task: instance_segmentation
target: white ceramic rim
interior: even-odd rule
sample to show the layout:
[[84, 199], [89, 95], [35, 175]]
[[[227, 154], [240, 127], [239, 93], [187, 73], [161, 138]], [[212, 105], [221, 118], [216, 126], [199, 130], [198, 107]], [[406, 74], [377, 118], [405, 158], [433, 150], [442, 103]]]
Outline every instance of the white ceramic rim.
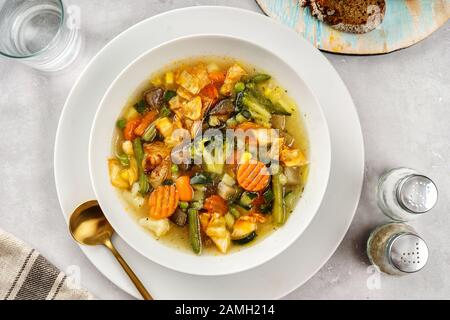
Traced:
[[[331, 161], [331, 151], [328, 127], [318, 100], [297, 72], [270, 50], [252, 42], [238, 37], [218, 34], [198, 34], [176, 38], [161, 44], [147, 51], [131, 62], [116, 78], [108, 88], [97, 110], [91, 130], [89, 145], [89, 168], [92, 184], [96, 197], [108, 220], [116, 231], [132, 248], [151, 260], [176, 271], [205, 276], [227, 275], [252, 269], [272, 259], [292, 244], [308, 226], [319, 208], [328, 183]], [[242, 47], [247, 46], [259, 49], [259, 54], [264, 54], [273, 59], [277, 59], [278, 68], [292, 73], [299, 82], [294, 84], [302, 91], [301, 100], [296, 102], [300, 106], [300, 114], [308, 114], [303, 121], [306, 127], [310, 144], [310, 163], [309, 175], [304, 192], [296, 207], [284, 226], [252, 246], [224, 255], [205, 255], [197, 256], [190, 252], [174, 248], [154, 239], [129, 215], [124, 215], [124, 204], [118, 197], [117, 191], [110, 183], [106, 162], [109, 152], [110, 140], [103, 142], [108, 130], [112, 139], [115, 121], [122, 110], [122, 107], [133, 93], [132, 88], [139, 88], [152, 73], [158, 71], [158, 67], [154, 70], [142, 71], [142, 64], [160, 57], [168, 62], [159, 66], [160, 67], [178, 59], [165, 58], [178, 49], [196, 42], [204, 42], [205, 41], [231, 41]], [[141, 83], [133, 83], [134, 73], [138, 73], [143, 77]], [[130, 93], [124, 96], [114, 91], [121, 91], [124, 85]], [[291, 95], [295, 93], [293, 87], [289, 88], [280, 80], [281, 85], [287, 88]], [[192, 56], [205, 56], [209, 53], [200, 48], [201, 55], [196, 53]], [[105, 126], [105, 119], [112, 120], [107, 129]], [[303, 108], [304, 104], [315, 106], [307, 110]]]
[[[332, 149], [338, 148], [333, 154], [329, 185], [325, 197], [329, 197], [329, 206], [322, 206], [307, 230], [303, 233], [302, 238], [315, 243], [315, 249], [311, 250], [297, 241], [286, 251], [266, 264], [240, 276], [245, 276], [247, 285], [238, 291], [232, 290], [228, 284], [234, 280], [234, 276], [219, 277], [215, 282], [206, 277], [182, 275], [153, 263], [129, 247], [119, 236], [113, 240], [121, 253], [156, 299], [181, 299], [189, 292], [190, 299], [278, 299], [288, 294], [306, 282], [328, 261], [343, 239], [351, 223], [361, 195], [364, 172], [364, 147], [360, 123], [354, 104], [348, 90], [334, 68], [325, 57], [317, 52], [310, 66], [327, 76], [325, 83], [314, 81], [312, 86], [323, 106], [330, 130]], [[250, 23], [261, 31], [264, 37], [255, 37], [264, 44], [270, 33], [280, 35], [273, 41], [281, 47], [287, 45], [293, 49], [307, 47], [306, 42], [289, 28], [273, 21], [261, 14], [247, 10], [220, 6], [199, 6], [178, 9], [153, 16], [133, 26], [119, 34], [94, 56], [74, 83], [62, 110], [55, 140], [54, 169], [56, 189], [63, 216], [67, 222], [72, 211], [81, 202], [94, 197], [94, 193], [91, 189], [87, 162], [88, 136], [91, 120], [84, 118], [94, 116], [91, 106], [99, 104], [101, 97], [89, 94], [92, 84], [107, 89], [103, 79], [113, 78], [119, 73], [108, 64], [108, 57], [118, 57], [118, 48], [143, 35], [152, 36], [147, 32], [154, 26], [168, 26], [169, 21], [187, 14], [202, 16], [214, 16], [216, 20], [213, 29], [226, 34]], [[79, 245], [80, 249], [100, 272], [120, 288], [137, 299], [141, 296], [106, 249]], [[153, 45], [190, 33], [201, 33], [199, 25], [176, 31], [152, 40]], [[131, 57], [136, 57], [148, 48], [143, 44], [126, 53]], [[276, 268], [285, 268], [289, 276], [271, 276]], [[224, 25], [224, 19], [234, 18], [234, 29]], [[338, 116], [334, 109], [337, 103], [342, 104], [337, 121], [332, 118]], [[73, 132], [83, 129], [78, 136], [77, 143], [73, 144]], [[297, 257], [299, 250], [308, 255], [308, 260]], [[253, 39], [253, 33], [245, 31], [240, 34]], [[328, 218], [327, 210], [332, 210], [340, 208]], [[339, 152], [339, 146], [347, 148], [345, 153]], [[342, 179], [349, 182], [337, 188]], [[268, 278], [269, 282], [260, 282], [261, 277]], [[79, 117], [80, 105], [82, 109], [83, 118]], [[345, 119], [346, 124], [343, 128], [341, 119]], [[282, 56], [293, 57], [286, 53]], [[222, 290], [216, 291], [217, 285]]]

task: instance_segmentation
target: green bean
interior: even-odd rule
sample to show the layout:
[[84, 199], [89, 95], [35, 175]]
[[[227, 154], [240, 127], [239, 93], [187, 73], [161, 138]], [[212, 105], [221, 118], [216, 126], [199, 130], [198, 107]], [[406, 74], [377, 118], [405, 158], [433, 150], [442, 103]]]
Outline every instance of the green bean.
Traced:
[[201, 254], [202, 248], [202, 244], [200, 232], [200, 223], [199, 219], [198, 210], [193, 209], [189, 209], [188, 211], [189, 231], [189, 235], [190, 241], [193, 251], [197, 254]]
[[266, 74], [258, 74], [249, 79], [249, 82], [258, 83], [271, 79], [271, 76]]
[[281, 183], [280, 182], [280, 171], [272, 176], [272, 188], [274, 197], [273, 204], [272, 213], [274, 220], [275, 224], [280, 225], [284, 224], [285, 220], [285, 209], [283, 203], [283, 187]]
[[141, 140], [139, 137], [134, 139], [133, 144], [134, 153], [137, 161], [139, 170], [141, 171], [143, 170], [142, 166], [142, 162], [144, 157], [144, 153], [141, 141]]
[[142, 164], [144, 157], [144, 152], [142, 146], [141, 140], [138, 136], [133, 142], [133, 146], [134, 152], [138, 166], [139, 176], [139, 184], [140, 188], [139, 192], [142, 194], [147, 194], [150, 190], [150, 186], [144, 171]]

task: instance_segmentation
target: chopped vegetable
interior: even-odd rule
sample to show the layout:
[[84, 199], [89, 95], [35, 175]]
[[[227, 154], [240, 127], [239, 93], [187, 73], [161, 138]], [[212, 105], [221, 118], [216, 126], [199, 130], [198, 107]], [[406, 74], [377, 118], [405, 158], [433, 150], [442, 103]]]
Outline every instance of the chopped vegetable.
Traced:
[[193, 250], [196, 254], [201, 254], [202, 248], [202, 244], [200, 232], [200, 228], [199, 215], [197, 210], [193, 209], [188, 209], [188, 213], [189, 235], [191, 246]]
[[241, 214], [238, 209], [234, 206], [230, 206], [229, 211], [230, 209], [230, 213], [235, 217], [233, 218], [238, 219], [241, 215]]
[[174, 129], [172, 121], [168, 118], [167, 117], [164, 117], [157, 119], [155, 122], [156, 127], [163, 137], [167, 138], [171, 137], [172, 134]]
[[284, 146], [280, 154], [280, 159], [283, 164], [288, 167], [293, 167], [306, 165], [308, 163], [306, 158], [302, 152], [300, 150], [287, 147]]
[[148, 218], [142, 218], [139, 220], [139, 224], [144, 227], [148, 229], [154, 233], [156, 237], [160, 237], [166, 234], [167, 234], [170, 229], [170, 224], [168, 219], [154, 219], [150, 217], [146, 217]]
[[300, 173], [299, 167], [285, 167], [284, 170], [284, 175], [286, 176], [287, 182], [286, 180], [286, 185], [293, 186], [301, 184]]
[[141, 114], [145, 113], [148, 109], [148, 106], [145, 100], [143, 99], [142, 99], [134, 105], [135, 110], [139, 113]]
[[234, 105], [232, 100], [230, 99], [223, 99], [219, 101], [209, 112], [210, 115], [228, 115], [234, 112]]
[[211, 239], [219, 250], [221, 253], [226, 253], [230, 245], [231, 241], [230, 233], [227, 229], [226, 221], [224, 217], [216, 213], [213, 213], [206, 229], [205, 232]]
[[183, 210], [184, 210], [188, 209], [189, 205], [189, 203], [184, 201], [180, 201], [179, 203], [179, 207]]
[[257, 234], [255, 231], [253, 231], [247, 236], [243, 238], [239, 239], [232, 240], [234, 241], [232, 242], [239, 245], [243, 245], [248, 243], [252, 241], [256, 238]]
[[160, 108], [164, 101], [163, 96], [165, 91], [161, 88], [153, 88], [153, 89], [146, 91], [144, 94], [145, 101], [150, 108], [151, 109], [156, 110]]
[[140, 117], [140, 114], [136, 111], [134, 107], [130, 107], [125, 113], [123, 117], [127, 122], [129, 121], [137, 118]]
[[284, 224], [285, 220], [285, 209], [283, 201], [283, 188], [279, 180], [280, 174], [281, 173], [277, 173], [273, 175], [272, 180], [272, 188], [274, 196], [272, 212], [273, 217], [274, 221], [277, 225], [281, 225]]
[[149, 198], [149, 214], [151, 218], [158, 219], [163, 219], [168, 217], [172, 215], [178, 205], [179, 197], [178, 191], [174, 185], [170, 186], [160, 186], [154, 190], [151, 194]]
[[165, 106], [161, 108], [160, 112], [160, 116], [161, 118], [163, 117], [167, 117], [171, 115], [171, 113], [170, 109]]
[[210, 84], [203, 88], [200, 92], [200, 96], [204, 102], [206, 101], [211, 105], [216, 102], [219, 97], [219, 93], [216, 87], [212, 84]]
[[174, 73], [172, 72], [167, 72], [165, 75], [165, 81], [166, 85], [170, 85], [174, 84]]
[[228, 185], [222, 181], [218, 184], [217, 191], [218, 195], [224, 199], [228, 201], [232, 200], [235, 198], [236, 192], [236, 188], [229, 185]]
[[158, 113], [154, 110], [150, 110], [152, 111], [147, 112], [142, 118], [138, 126], [135, 128], [134, 133], [134, 134], [138, 136], [142, 136], [150, 125], [156, 118]]
[[250, 209], [252, 206], [253, 201], [258, 195], [257, 193], [249, 192], [244, 192], [241, 196], [240, 201], [239, 199], [239, 204], [243, 207], [247, 209]]
[[172, 216], [170, 216], [170, 220], [180, 227], [184, 227], [187, 222], [187, 215], [184, 211], [179, 208], [177, 208]]
[[123, 189], [128, 189], [129, 185], [127, 181], [121, 177], [120, 172], [121, 174], [121, 169], [119, 161], [116, 159], [110, 159], [108, 162], [110, 179], [113, 186]]
[[118, 154], [120, 155], [116, 155], [116, 158], [120, 161], [121, 165], [127, 167], [125, 166], [129, 166], [130, 162], [129, 158], [127, 154]]
[[130, 156], [134, 155], [133, 146], [132, 142], [129, 140], [125, 140], [122, 144], [122, 149], [126, 155], [130, 155]]
[[226, 215], [225, 213], [224, 219], [225, 218], [226, 225], [229, 230], [232, 230], [235, 222], [235, 218], [229, 211]]
[[149, 125], [142, 136], [142, 139], [146, 142], [152, 142], [156, 137], [156, 127], [155, 123], [153, 123]]
[[245, 93], [243, 96], [242, 101], [243, 105], [248, 108], [248, 110], [250, 113], [252, 117], [257, 123], [262, 125], [266, 127], [270, 127], [271, 116], [271, 112], [267, 111], [266, 107], [259, 102], [259, 101], [249, 94]]
[[187, 71], [183, 70], [178, 77], [176, 81], [176, 83], [191, 93], [191, 94], [196, 95], [200, 92], [201, 88], [200, 87], [199, 79], [194, 76]]
[[178, 94], [175, 91], [171, 90], [166, 90], [164, 94], [163, 98], [165, 102], [169, 102], [172, 98], [176, 96]]
[[212, 195], [206, 199], [204, 205], [204, 209], [211, 213], [217, 213], [223, 215], [225, 215], [228, 211], [228, 206], [224, 199], [221, 197], [217, 195]]
[[242, 92], [245, 90], [245, 84], [242, 82], [237, 82], [234, 87], [234, 91], [237, 93]]
[[221, 71], [214, 71], [209, 73], [209, 79], [215, 84], [223, 84], [223, 83], [225, 80], [226, 75], [225, 72]]
[[187, 103], [182, 105], [183, 113], [184, 116], [192, 120], [199, 120], [201, 116], [202, 110], [202, 100], [200, 96], [198, 96], [193, 99]]
[[222, 182], [229, 186], [231, 186], [235, 185], [236, 182], [229, 174], [225, 173], [222, 178]]
[[178, 174], [179, 170], [179, 168], [177, 164], [172, 164], [171, 169], [172, 174]]
[[248, 191], [258, 191], [262, 190], [266, 188], [270, 180], [270, 176], [269, 172], [267, 168], [262, 162], [258, 161], [251, 161], [242, 164], [239, 166], [237, 174], [237, 181], [241, 187]]
[[293, 208], [295, 201], [296, 198], [294, 192], [292, 192], [292, 191], [285, 195], [284, 200], [285, 206], [290, 207], [288, 208]]
[[116, 125], [119, 129], [123, 130], [125, 127], [127, 122], [126, 120], [122, 118], [122, 119], [117, 120]]
[[243, 216], [239, 218], [238, 218], [234, 225], [233, 230], [231, 237], [233, 240], [237, 240], [242, 239], [248, 236], [253, 232], [256, 231], [257, 227], [256, 219], [254, 217], [248, 216]]
[[176, 181], [176, 187], [178, 191], [179, 195], [179, 199], [182, 201], [192, 201], [193, 197], [193, 190], [190, 184], [190, 180], [189, 176], [180, 176]]
[[249, 79], [249, 82], [258, 83], [260, 83], [268, 80], [271, 79], [271, 76], [266, 74], [257, 74]]
[[134, 132], [141, 122], [141, 117], [128, 121], [124, 128], [123, 133], [125, 139], [130, 141], [135, 139], [136, 135]]
[[211, 176], [204, 173], [199, 173], [195, 175], [190, 179], [190, 182], [192, 185], [201, 184], [201, 185], [206, 184], [210, 184], [212, 183], [212, 179]]
[[237, 81], [238, 82], [246, 73], [246, 72], [242, 67], [237, 64], [235, 64], [229, 68], [226, 75], [224, 82], [220, 90], [220, 93], [225, 96], [230, 96]]
[[273, 87], [273, 86], [266, 86], [264, 92], [264, 96], [269, 99], [272, 103], [272, 108], [273, 106], [274, 112], [272, 113], [290, 115], [295, 111], [295, 104], [287, 97], [286, 93], [283, 89], [278, 86]]

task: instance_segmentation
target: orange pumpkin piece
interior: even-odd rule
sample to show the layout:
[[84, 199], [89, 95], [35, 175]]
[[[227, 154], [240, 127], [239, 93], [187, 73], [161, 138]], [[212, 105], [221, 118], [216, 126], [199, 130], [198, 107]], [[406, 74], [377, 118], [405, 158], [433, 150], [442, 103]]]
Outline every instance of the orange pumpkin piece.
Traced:
[[242, 164], [239, 166], [237, 174], [237, 181], [241, 187], [248, 191], [255, 192], [260, 191], [266, 188], [269, 183], [270, 177], [269, 172], [267, 168], [262, 162], [258, 161], [251, 161]]
[[149, 198], [149, 214], [151, 218], [158, 219], [162, 219], [170, 217], [175, 211], [178, 205], [179, 199], [179, 195], [175, 185], [169, 186], [160, 186], [155, 189], [151, 194]]
[[204, 205], [204, 209], [211, 213], [218, 213], [222, 215], [225, 215], [228, 211], [228, 206], [224, 199], [218, 195], [212, 195], [206, 199]]

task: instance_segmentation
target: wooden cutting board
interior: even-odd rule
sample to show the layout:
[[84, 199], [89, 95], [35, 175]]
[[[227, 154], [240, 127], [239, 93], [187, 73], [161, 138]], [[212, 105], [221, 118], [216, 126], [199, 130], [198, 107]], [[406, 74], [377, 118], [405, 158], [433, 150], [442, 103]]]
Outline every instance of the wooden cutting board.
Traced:
[[312, 17], [309, 9], [300, 7], [297, 0], [255, 0], [267, 15], [294, 29], [319, 49], [330, 52], [348, 54], [382, 54], [408, 47], [422, 40], [432, 33], [445, 23], [450, 18], [450, 0], [386, 0], [387, 5], [385, 17], [382, 23], [377, 29], [365, 34], [354, 34], [341, 32], [336, 30]]

